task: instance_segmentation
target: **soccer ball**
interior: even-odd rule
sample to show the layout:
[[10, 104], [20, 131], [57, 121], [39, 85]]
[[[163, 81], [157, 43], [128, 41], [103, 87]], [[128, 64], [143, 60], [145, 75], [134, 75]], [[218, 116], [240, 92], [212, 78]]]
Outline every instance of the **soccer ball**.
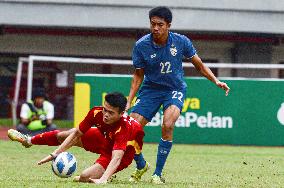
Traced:
[[61, 152], [52, 162], [52, 171], [58, 176], [62, 178], [66, 178], [71, 177], [76, 170], [77, 166], [77, 162], [75, 156], [68, 152]]

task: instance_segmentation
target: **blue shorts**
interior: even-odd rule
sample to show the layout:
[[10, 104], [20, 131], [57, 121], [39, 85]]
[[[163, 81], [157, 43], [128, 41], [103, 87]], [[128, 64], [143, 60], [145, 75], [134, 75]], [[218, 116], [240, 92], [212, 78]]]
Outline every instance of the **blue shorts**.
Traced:
[[131, 112], [133, 113], [137, 113], [143, 116], [149, 123], [158, 111], [162, 104], [163, 106], [163, 111], [165, 111], [169, 106], [173, 105], [177, 106], [180, 110], [181, 111], [183, 106], [185, 95], [186, 97], [186, 89], [178, 90], [165, 90], [155, 89], [147, 87], [142, 87], [139, 92], [136, 102]]

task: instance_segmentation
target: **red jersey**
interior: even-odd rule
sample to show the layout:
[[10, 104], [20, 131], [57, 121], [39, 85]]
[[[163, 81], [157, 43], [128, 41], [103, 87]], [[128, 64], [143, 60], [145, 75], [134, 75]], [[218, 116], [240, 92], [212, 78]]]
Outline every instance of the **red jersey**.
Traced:
[[86, 133], [90, 128], [94, 126], [97, 127], [109, 142], [109, 144], [108, 149], [115, 150], [126, 150], [127, 145], [135, 145], [136, 141], [142, 140], [144, 136], [144, 132], [141, 125], [140, 125], [138, 121], [131, 117], [124, 115], [121, 117], [119, 121], [114, 124], [110, 125], [104, 123], [103, 120], [103, 112], [102, 114], [103, 107], [94, 107], [89, 111], [87, 115], [81, 123], [80, 122], [79, 128], [82, 133]]

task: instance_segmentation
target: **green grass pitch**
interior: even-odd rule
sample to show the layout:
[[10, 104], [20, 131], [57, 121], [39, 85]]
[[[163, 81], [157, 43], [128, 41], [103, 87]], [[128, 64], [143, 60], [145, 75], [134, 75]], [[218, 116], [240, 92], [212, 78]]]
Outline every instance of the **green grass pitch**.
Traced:
[[[161, 187], [165, 187], [228, 187], [284, 187], [284, 148], [276, 147], [261, 147], [227, 146], [189, 145], [177, 145], [176, 143], [173, 147], [164, 170], [164, 174], [167, 183]], [[55, 176], [52, 171], [50, 163], [40, 166], [36, 165], [37, 161], [49, 154], [56, 147], [40, 146], [33, 146], [28, 149], [24, 148], [17, 142], [6, 141], [0, 140], [0, 187], [93, 187], [93, 184], [85, 184], [72, 182], [72, 178], [63, 179]], [[102, 186], [105, 187], [158, 187], [150, 183], [150, 177], [154, 169], [157, 146], [156, 144], [144, 144], [144, 156], [152, 165], [150, 171], [146, 173], [141, 182], [135, 185], [129, 183], [128, 179], [134, 168], [133, 164], [127, 169], [117, 174], [117, 179], [112, 183]], [[75, 174], [77, 175], [85, 168], [92, 164], [98, 155], [85, 151], [80, 148], [73, 147], [69, 151], [76, 156], [78, 163], [78, 168]]]

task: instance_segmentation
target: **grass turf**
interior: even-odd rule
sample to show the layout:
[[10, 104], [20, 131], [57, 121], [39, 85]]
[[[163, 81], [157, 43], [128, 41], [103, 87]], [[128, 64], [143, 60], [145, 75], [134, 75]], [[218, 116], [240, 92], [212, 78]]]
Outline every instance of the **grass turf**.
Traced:
[[[216, 146], [188, 145], [174, 145], [164, 170], [164, 174], [167, 183], [162, 187], [254, 187], [283, 187], [284, 183], [284, 160], [283, 162], [284, 149], [277, 147], [260, 147]], [[78, 187], [93, 187], [93, 184], [85, 184], [72, 182], [72, 178], [63, 179], [57, 177], [52, 173], [50, 163], [41, 166], [37, 166], [36, 162], [50, 153], [56, 147], [40, 146], [34, 146], [28, 149], [22, 147], [19, 143], [0, 140], [0, 163], [1, 167], [0, 176], [0, 187]], [[127, 169], [117, 174], [118, 176], [114, 182], [106, 185], [103, 187], [157, 187], [150, 183], [150, 177], [154, 169], [157, 144], [145, 144], [143, 149], [144, 155], [153, 167], [146, 173], [141, 182], [135, 185], [131, 184], [127, 181], [134, 168], [133, 164]], [[76, 156], [78, 163], [77, 175], [85, 168], [92, 164], [98, 155], [85, 151], [80, 148], [73, 147], [69, 151]]]

